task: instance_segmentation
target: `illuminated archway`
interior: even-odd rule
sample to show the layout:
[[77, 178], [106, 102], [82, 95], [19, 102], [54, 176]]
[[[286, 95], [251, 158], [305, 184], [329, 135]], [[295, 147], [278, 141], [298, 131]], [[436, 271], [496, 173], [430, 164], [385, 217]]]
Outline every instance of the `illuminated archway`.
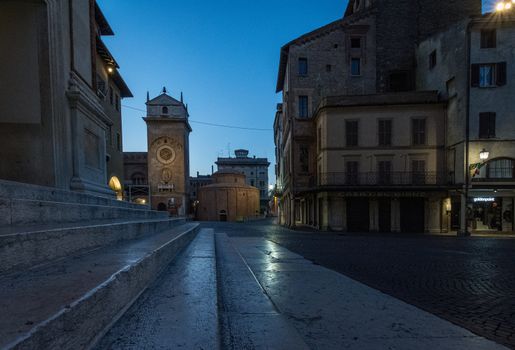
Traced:
[[119, 179], [115, 176], [114, 176], [109, 180], [109, 184], [110, 189], [114, 191], [118, 200], [123, 200], [123, 191], [121, 183]]

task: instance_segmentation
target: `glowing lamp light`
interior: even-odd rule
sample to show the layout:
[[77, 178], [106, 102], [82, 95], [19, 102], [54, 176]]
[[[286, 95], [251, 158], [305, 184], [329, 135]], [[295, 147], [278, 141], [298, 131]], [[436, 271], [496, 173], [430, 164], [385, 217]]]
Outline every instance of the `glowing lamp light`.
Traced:
[[505, 3], [504, 8], [506, 10], [508, 10], [512, 8], [512, 3], [508, 2], [509, 3]]
[[108, 73], [113, 73], [114, 72], [114, 68], [111, 66], [110, 65], [107, 69]]
[[479, 156], [480, 154], [480, 159], [483, 160], [483, 161], [488, 159], [490, 154], [489, 153], [486, 149], [484, 149], [480, 152]]
[[498, 4], [497, 2], [495, 9], [496, 7], [496, 11], [503, 11], [505, 8], [505, 3], [503, 2], [499, 2]]
[[446, 211], [449, 215], [452, 211], [452, 204], [450, 200], [446, 202], [445, 209]]

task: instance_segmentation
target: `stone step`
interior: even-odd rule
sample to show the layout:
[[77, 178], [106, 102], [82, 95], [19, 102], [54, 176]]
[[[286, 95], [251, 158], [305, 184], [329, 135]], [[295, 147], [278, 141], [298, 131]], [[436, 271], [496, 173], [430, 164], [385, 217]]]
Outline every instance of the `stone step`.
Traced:
[[113, 198], [110, 198], [75, 192], [48, 187], [26, 184], [4, 180], [0, 180], [0, 198], [7, 199], [21, 199], [39, 201], [86, 204], [141, 209], [148, 209], [148, 207], [132, 203], [117, 200]]
[[100, 350], [143, 349], [219, 349], [220, 345], [218, 313], [216, 264], [214, 240], [214, 231], [210, 229], [202, 229], [189, 247], [168, 266], [160, 278], [156, 280], [102, 339], [94, 349]]
[[114, 206], [109, 206], [94, 204], [85, 204], [69, 202], [59, 202], [21, 199], [7, 198], [0, 198], [0, 226], [15, 225], [25, 225], [42, 224], [65, 223], [96, 220], [113, 219], [113, 220], [126, 218], [137, 219], [164, 219], [170, 215], [166, 212], [161, 212], [148, 210], [145, 206], [137, 209], [118, 205]]
[[141, 238], [170, 229], [185, 222], [185, 219], [172, 219], [168, 218], [157, 220], [111, 220], [83, 222], [67, 224], [27, 226], [16, 227], [12, 226], [0, 228], [0, 274], [12, 271], [22, 271], [33, 266], [50, 262], [83, 251], [93, 250], [127, 240]]
[[136, 240], [124, 242], [80, 255], [71, 256], [47, 265], [38, 267], [22, 273], [14, 273], [0, 277], [0, 325], [0, 349], [85, 349], [90, 347], [103, 335], [170, 263], [178, 253], [194, 239], [198, 229], [198, 224], [188, 223], [166, 231]]

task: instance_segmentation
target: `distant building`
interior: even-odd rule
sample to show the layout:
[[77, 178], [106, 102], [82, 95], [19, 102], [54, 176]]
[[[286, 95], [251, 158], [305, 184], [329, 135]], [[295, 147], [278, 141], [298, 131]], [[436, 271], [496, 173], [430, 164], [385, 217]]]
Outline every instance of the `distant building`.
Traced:
[[147, 125], [148, 153], [126, 153], [124, 157], [127, 169], [125, 173], [125, 183], [130, 193], [126, 195], [134, 201], [141, 201], [147, 197], [153, 210], [168, 211], [173, 215], [185, 216], [189, 211], [189, 135], [192, 130], [188, 122], [189, 114], [187, 108], [183, 102], [182, 95], [180, 102], [167, 94], [164, 87], [162, 94], [153, 99], [147, 98], [147, 115], [144, 119]]
[[9, 180], [53, 187], [105, 196], [116, 196], [121, 200], [123, 171], [122, 150], [121, 99], [133, 96], [118, 71], [118, 64], [103, 42], [103, 37], [114, 35], [113, 31], [96, 2], [87, 0], [68, 1], [0, 1], [0, 50], [4, 53], [0, 67], [0, 178]]
[[126, 194], [125, 197], [127, 201], [133, 202], [139, 204], [150, 205], [149, 189], [148, 184], [148, 159], [147, 161], [148, 153], [146, 152], [124, 152], [124, 186]]
[[219, 158], [216, 162], [219, 171], [234, 171], [239, 172], [245, 175], [247, 185], [259, 188], [260, 202], [260, 210], [263, 214], [268, 208], [269, 199], [268, 176], [268, 170], [270, 163], [267, 158], [248, 157], [249, 151], [243, 149], [235, 150], [235, 158]]
[[195, 201], [198, 199], [198, 195], [199, 189], [205, 186], [212, 184], [214, 180], [212, 175], [202, 175], [197, 172], [197, 176], [195, 177], [190, 177], [190, 183], [189, 187], [190, 191], [190, 201]]
[[202, 221], [243, 221], [261, 216], [260, 215], [259, 192], [257, 188], [247, 185], [245, 179], [245, 175], [238, 171], [222, 170], [212, 175], [213, 183], [199, 188], [198, 193], [198, 199], [197, 218]]

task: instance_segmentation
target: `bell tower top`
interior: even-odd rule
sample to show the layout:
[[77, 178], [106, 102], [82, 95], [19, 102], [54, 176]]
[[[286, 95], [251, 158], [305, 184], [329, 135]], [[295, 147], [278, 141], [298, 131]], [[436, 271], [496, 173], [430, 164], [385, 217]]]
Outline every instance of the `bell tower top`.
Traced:
[[183, 100], [183, 95], [181, 91], [181, 96], [180, 101], [170, 96], [167, 92], [166, 87], [164, 87], [161, 94], [153, 99], [149, 99], [148, 94], [146, 103], [147, 109], [147, 118], [167, 118], [176, 120], [180, 119], [187, 120], [189, 117], [188, 109]]

